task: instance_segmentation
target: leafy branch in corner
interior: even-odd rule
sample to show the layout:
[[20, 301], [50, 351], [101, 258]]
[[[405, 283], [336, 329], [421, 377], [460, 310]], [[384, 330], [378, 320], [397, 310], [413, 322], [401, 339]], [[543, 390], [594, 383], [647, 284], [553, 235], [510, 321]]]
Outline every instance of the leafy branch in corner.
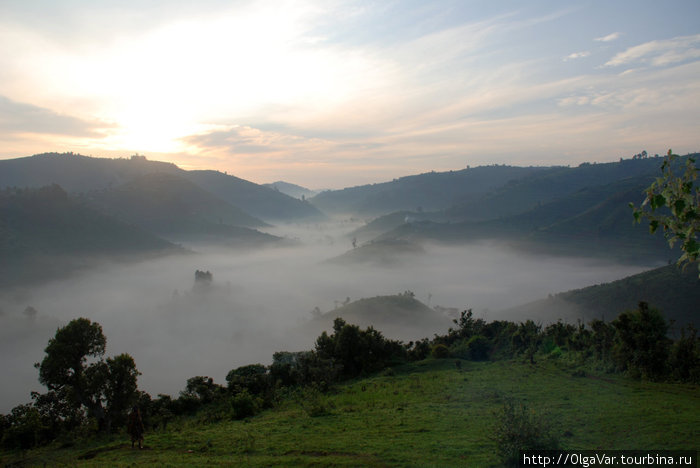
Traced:
[[661, 227], [671, 248], [678, 242], [683, 253], [677, 262], [680, 267], [693, 262], [697, 262], [700, 251], [700, 245], [697, 238], [700, 230], [700, 186], [696, 185], [697, 175], [697, 169], [694, 158], [688, 156], [684, 165], [685, 171], [677, 176], [673, 169], [679, 169], [683, 167], [676, 163], [680, 157], [669, 150], [661, 167], [663, 175], [655, 180], [646, 190], [646, 196], [640, 207], [636, 207], [633, 203], [630, 203], [636, 223], [644, 219], [648, 219], [650, 232], [654, 233]]

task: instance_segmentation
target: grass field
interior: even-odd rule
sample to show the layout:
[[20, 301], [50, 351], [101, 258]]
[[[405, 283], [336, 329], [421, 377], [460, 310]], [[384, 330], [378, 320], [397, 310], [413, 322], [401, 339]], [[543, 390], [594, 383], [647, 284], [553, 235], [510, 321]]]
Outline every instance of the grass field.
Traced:
[[3, 454], [0, 463], [9, 466], [401, 466], [411, 467], [444, 466], [499, 466], [494, 433], [504, 401], [509, 398], [524, 402], [529, 409], [547, 417], [565, 449], [700, 449], [700, 388], [696, 386], [633, 381], [618, 375], [594, 374], [579, 376], [561, 362], [543, 360], [534, 365], [518, 361], [478, 362], [461, 361], [461, 370], [453, 359], [430, 360], [387, 370], [378, 375], [338, 386], [334, 392], [326, 395], [311, 391], [287, 397], [276, 407], [248, 420], [205, 423], [201, 417], [172, 423], [166, 431], [147, 432], [144, 450], [132, 450], [125, 434], [64, 448], [54, 445], [20, 454]]

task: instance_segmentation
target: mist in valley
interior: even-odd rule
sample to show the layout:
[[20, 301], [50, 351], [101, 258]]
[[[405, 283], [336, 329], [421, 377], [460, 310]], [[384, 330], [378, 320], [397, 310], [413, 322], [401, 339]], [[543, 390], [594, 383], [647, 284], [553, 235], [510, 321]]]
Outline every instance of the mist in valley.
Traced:
[[[224, 384], [227, 371], [242, 365], [254, 363], [270, 364], [274, 352], [311, 349], [320, 330], [311, 313], [315, 307], [327, 313], [346, 301], [412, 291], [417, 299], [427, 305], [462, 310], [471, 308], [478, 317], [519, 321], [531, 317], [508, 317], [498, 312], [555, 293], [621, 278], [644, 270], [646, 266], [614, 264], [598, 260], [526, 255], [496, 244], [483, 243], [460, 247], [427, 245], [424, 252], [384, 266], [373, 263], [351, 265], [326, 262], [353, 248], [347, 234], [360, 224], [347, 222], [280, 226], [266, 231], [293, 240], [287, 246], [245, 251], [204, 244], [185, 245], [196, 253], [131, 264], [110, 264], [77, 276], [21, 291], [5, 292], [0, 297], [0, 366], [6, 378], [0, 390], [1, 413], [30, 400], [30, 391], [44, 392], [33, 364], [42, 360], [47, 342], [58, 328], [82, 316], [101, 324], [107, 340], [107, 357], [125, 352], [132, 355], [141, 374], [138, 387], [154, 396], [160, 393], [175, 395], [185, 387], [186, 379], [198, 375], [209, 376]], [[394, 330], [381, 330], [388, 336], [406, 341], [447, 331], [441, 326], [429, 330], [397, 323]], [[212, 284], [194, 284], [195, 270], [212, 272]]]

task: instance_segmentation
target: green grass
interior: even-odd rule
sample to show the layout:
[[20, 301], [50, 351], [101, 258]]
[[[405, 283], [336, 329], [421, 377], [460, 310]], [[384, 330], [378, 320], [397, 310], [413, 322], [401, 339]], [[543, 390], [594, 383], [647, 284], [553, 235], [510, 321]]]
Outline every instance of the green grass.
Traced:
[[125, 435], [66, 448], [47, 447], [24, 454], [3, 454], [0, 464], [24, 463], [28, 466], [305, 466], [499, 466], [493, 432], [505, 398], [516, 398], [535, 411], [544, 412], [565, 449], [700, 449], [700, 389], [696, 386], [642, 382], [605, 374], [576, 377], [560, 362], [542, 360], [533, 366], [519, 361], [505, 361], [480, 363], [463, 361], [461, 370], [456, 368], [453, 358], [409, 364], [372, 377], [340, 385], [335, 393], [324, 395], [311, 392], [286, 399], [278, 406], [246, 421], [230, 421], [208, 424], [187, 420], [172, 425], [165, 431], [147, 433], [145, 450], [132, 450]]

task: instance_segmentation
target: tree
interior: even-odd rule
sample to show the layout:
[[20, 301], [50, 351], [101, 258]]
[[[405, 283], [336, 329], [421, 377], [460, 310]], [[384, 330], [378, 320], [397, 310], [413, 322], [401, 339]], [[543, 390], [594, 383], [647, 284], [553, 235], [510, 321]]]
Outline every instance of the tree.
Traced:
[[[50, 339], [45, 351], [46, 355], [41, 363], [35, 364], [39, 371], [39, 381], [49, 389], [64, 398], [66, 403], [76, 409], [85, 408], [89, 416], [96, 418], [100, 430], [111, 432], [112, 420], [119, 420], [120, 416], [137, 396], [136, 378], [139, 374], [132, 357], [127, 354], [120, 355], [105, 362], [102, 358], [105, 352], [106, 340], [100, 325], [85, 318], [80, 318], [71, 321], [64, 327], [58, 329], [54, 338]], [[89, 357], [95, 360], [88, 364]]]
[[623, 312], [611, 323], [616, 331], [615, 341], [613, 349], [613, 356], [620, 369], [630, 371], [635, 374], [639, 374], [653, 380], [663, 377], [666, 371], [666, 365], [669, 353], [670, 341], [666, 336], [668, 329], [668, 324], [658, 310], [650, 307], [646, 302], [640, 302], [637, 310]]
[[677, 175], [673, 172], [679, 169], [680, 158], [669, 150], [661, 167], [662, 175], [646, 189], [646, 198], [638, 208], [631, 204], [636, 222], [640, 222], [644, 218], [648, 219], [650, 232], [655, 233], [659, 227], [663, 228], [664, 235], [672, 248], [678, 242], [683, 253], [678, 260], [679, 265], [684, 266], [692, 262], [697, 262], [700, 251], [700, 245], [697, 237], [700, 230], [700, 185], [696, 185], [697, 175], [697, 170], [694, 157], [688, 156], [684, 165], [685, 169], [682, 175]]

